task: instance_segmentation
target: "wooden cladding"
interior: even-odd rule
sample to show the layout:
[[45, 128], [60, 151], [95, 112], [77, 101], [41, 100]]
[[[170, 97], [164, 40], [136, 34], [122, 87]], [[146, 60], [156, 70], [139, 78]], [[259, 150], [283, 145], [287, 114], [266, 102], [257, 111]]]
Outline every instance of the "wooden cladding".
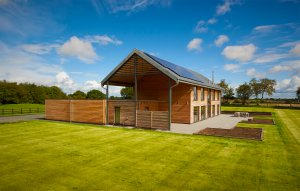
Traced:
[[45, 118], [51, 120], [55, 120], [75, 122], [89, 123], [100, 124], [105, 124], [105, 107], [106, 103], [105, 100], [46, 100], [45, 103]]
[[138, 110], [137, 113], [137, 127], [149, 128], [156, 129], [168, 129], [168, 111], [144, 111]]
[[115, 108], [118, 107], [120, 108], [120, 124], [117, 125], [135, 126], [135, 102], [130, 100], [109, 100], [108, 104], [109, 108], [109, 120], [108, 118], [109, 124], [115, 125], [116, 124], [115, 117]]

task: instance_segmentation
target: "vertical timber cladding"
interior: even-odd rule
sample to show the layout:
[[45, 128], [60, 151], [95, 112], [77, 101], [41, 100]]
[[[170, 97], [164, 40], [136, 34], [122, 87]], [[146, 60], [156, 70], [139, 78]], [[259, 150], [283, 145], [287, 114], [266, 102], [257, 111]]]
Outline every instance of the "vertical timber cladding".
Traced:
[[55, 120], [75, 122], [93, 123], [98, 124], [105, 124], [105, 109], [106, 105], [105, 100], [46, 100], [45, 103], [45, 118], [51, 120]]
[[70, 120], [70, 100], [51, 100], [47, 99], [49, 100], [45, 100], [45, 118], [51, 120], [68, 121]]
[[120, 124], [122, 125], [126, 125], [131, 126], [135, 125], [135, 102], [130, 100], [110, 100], [108, 101], [109, 113], [109, 124], [115, 124], [115, 107], [120, 107]]

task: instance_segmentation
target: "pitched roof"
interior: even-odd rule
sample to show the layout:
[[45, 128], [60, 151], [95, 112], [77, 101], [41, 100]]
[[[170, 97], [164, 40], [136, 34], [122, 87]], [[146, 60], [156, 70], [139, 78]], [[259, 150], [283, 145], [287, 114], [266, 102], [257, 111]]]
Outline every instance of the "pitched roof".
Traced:
[[209, 79], [202, 75], [196, 72], [162, 59], [149, 54], [145, 52], [134, 49], [114, 70], [103, 79], [101, 83], [104, 85], [113, 74], [134, 54], [136, 54], [143, 58], [158, 69], [171, 78], [178, 82], [187, 83], [188, 83], [205, 87], [209, 87], [209, 88], [221, 90], [222, 89], [221, 87], [217, 85], [212, 83]]

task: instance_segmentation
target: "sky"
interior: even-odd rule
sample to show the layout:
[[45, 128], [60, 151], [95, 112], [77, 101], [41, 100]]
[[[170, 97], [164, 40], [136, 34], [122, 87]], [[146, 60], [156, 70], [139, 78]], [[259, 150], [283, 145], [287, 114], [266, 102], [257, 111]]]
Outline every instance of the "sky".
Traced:
[[[300, 83], [300, 0], [212, 0], [208, 1], [190, 0], [130, 0], [126, 1], [108, 0], [55, 0], [51, 1], [27, 0], [0, 0], [0, 80], [19, 82], [32, 82], [37, 84], [58, 86], [67, 93], [71, 93], [77, 90], [88, 91], [92, 89], [101, 89], [100, 81], [135, 48], [182, 66], [196, 71], [211, 79], [213, 70], [215, 82], [225, 79], [234, 88], [252, 78], [268, 78], [277, 80], [276, 93], [271, 97], [278, 98], [295, 98], [295, 92]], [[110, 91], [110, 95], [118, 95], [120, 87], [113, 87]]]

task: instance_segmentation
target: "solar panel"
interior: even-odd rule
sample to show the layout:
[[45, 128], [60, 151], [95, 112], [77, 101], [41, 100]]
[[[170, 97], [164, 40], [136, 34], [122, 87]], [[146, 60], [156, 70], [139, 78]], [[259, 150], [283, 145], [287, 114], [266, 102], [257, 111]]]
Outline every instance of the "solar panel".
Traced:
[[198, 73], [189, 69], [177, 65], [167, 61], [154, 56], [144, 52], [144, 54], [145, 54], [151, 58], [164, 67], [169, 69], [178, 75], [182, 77], [197, 81], [205, 84], [209, 83], [209, 79]]

